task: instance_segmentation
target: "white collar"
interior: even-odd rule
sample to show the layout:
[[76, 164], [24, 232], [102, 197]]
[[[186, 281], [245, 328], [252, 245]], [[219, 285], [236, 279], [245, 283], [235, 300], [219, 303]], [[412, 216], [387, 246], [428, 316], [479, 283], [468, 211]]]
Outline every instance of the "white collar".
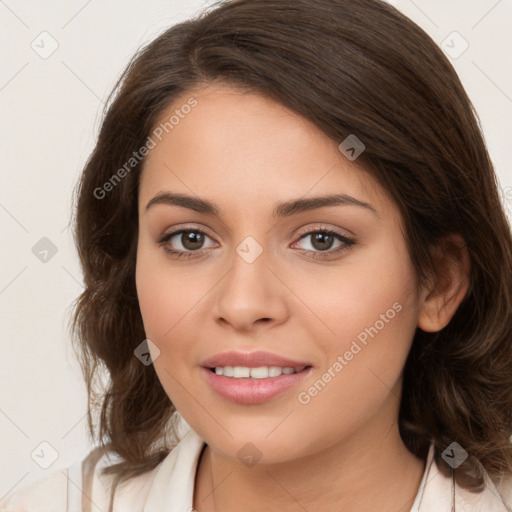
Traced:
[[154, 479], [150, 488], [148, 498], [143, 508], [143, 512], [188, 512], [193, 510], [193, 498], [195, 477], [199, 456], [205, 443], [192, 428], [183, 436], [178, 444], [162, 462], [159, 470]]
[[[188, 512], [193, 510], [193, 498], [195, 478], [199, 457], [204, 446], [205, 442], [196, 432], [185, 423], [180, 437], [180, 441], [170, 453], [154, 471], [151, 479], [146, 483], [147, 497], [142, 508], [142, 512]], [[481, 493], [472, 493], [457, 485], [453, 486], [452, 478], [441, 474], [434, 460], [434, 445], [430, 444], [425, 469], [415, 500], [409, 512], [467, 512], [471, 511], [486, 512], [511, 512], [512, 508], [507, 507], [500, 493], [489, 477], [485, 473], [486, 487]], [[512, 479], [506, 479], [501, 487], [506, 490], [505, 494], [509, 495], [512, 491]], [[455, 508], [452, 510], [452, 501], [455, 493]]]

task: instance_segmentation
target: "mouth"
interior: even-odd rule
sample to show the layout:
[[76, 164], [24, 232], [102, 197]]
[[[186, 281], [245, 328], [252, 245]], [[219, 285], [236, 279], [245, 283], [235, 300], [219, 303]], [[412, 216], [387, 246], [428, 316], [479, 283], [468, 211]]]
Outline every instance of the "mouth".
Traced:
[[201, 368], [202, 374], [210, 388], [218, 395], [224, 399], [237, 404], [252, 405], [268, 402], [280, 395], [295, 388], [314, 371], [312, 365], [303, 365], [298, 367], [260, 366], [256, 367], [236, 366], [221, 366]]
[[289, 375], [302, 372], [306, 369], [311, 367], [309, 364], [297, 367], [265, 366], [252, 367], [244, 366], [219, 366], [207, 368], [213, 373], [230, 378], [239, 379], [248, 379], [252, 380], [259, 379], [276, 378], [282, 375]]

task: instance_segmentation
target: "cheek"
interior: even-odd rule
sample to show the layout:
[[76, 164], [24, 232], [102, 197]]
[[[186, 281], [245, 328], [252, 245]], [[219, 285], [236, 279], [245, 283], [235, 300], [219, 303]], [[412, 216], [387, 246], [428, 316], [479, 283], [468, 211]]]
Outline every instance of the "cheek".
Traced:
[[416, 328], [419, 311], [415, 272], [405, 249], [399, 249], [391, 245], [383, 247], [381, 253], [372, 253], [372, 258], [362, 258], [334, 271], [330, 270], [323, 275], [296, 281], [297, 287], [293, 289], [307, 304], [311, 304], [316, 315], [303, 324], [309, 331], [310, 336], [324, 355], [320, 372], [332, 372], [324, 378], [333, 383], [326, 386], [330, 391], [317, 401], [327, 405], [330, 400], [342, 400], [345, 405], [352, 403], [354, 409], [358, 409], [357, 399], [376, 393], [370, 400], [377, 400], [381, 392], [385, 394], [397, 383], [406, 360]]
[[198, 302], [183, 276], [184, 272], [165, 264], [165, 259], [155, 251], [149, 250], [139, 245], [135, 275], [138, 299], [146, 336], [150, 340], [158, 347], [159, 353], [156, 358], [152, 353], [154, 367], [160, 381], [170, 399], [177, 408], [186, 407], [187, 396], [180, 384], [184, 380], [179, 371], [183, 365], [178, 364], [175, 368], [176, 362], [182, 362], [192, 355], [187, 348], [187, 324], [193, 316], [193, 304]]
[[139, 244], [136, 268], [136, 283], [138, 299], [146, 334], [151, 339], [162, 342], [171, 337], [180, 324], [189, 321], [190, 316], [194, 316], [194, 306], [205, 293], [200, 281], [183, 267], [170, 265], [162, 251], [151, 250], [143, 244]]
[[[320, 449], [336, 441], [340, 435], [347, 436], [356, 431], [363, 425], [368, 425], [385, 410], [392, 411], [394, 406], [390, 404], [396, 400], [400, 392], [401, 375], [415, 331], [417, 310], [407, 273], [402, 272], [400, 281], [389, 269], [389, 274], [374, 274], [372, 279], [365, 272], [357, 276], [352, 271], [336, 282], [331, 281], [329, 289], [317, 287], [313, 303], [323, 321], [334, 333], [330, 332], [321, 321], [315, 320], [309, 324], [317, 346], [325, 356], [314, 380], [299, 390], [302, 394], [298, 397], [299, 407], [297, 412], [311, 431], [323, 432], [323, 439], [313, 439], [311, 450]], [[324, 423], [327, 414], [330, 419], [330, 428], [326, 429]], [[391, 413], [387, 421], [392, 422], [394, 417]], [[412, 283], [414, 274], [410, 275]], [[380, 276], [376, 281], [375, 275]]]
[[337, 271], [296, 280], [294, 290], [306, 305], [311, 305], [315, 318], [309, 314], [303, 316], [312, 318], [309, 324], [317, 333], [316, 339], [321, 343], [324, 339], [326, 344], [336, 350], [348, 349], [351, 340], [358, 339], [362, 342], [377, 330], [379, 337], [408, 338], [416, 324], [418, 311], [414, 272], [406, 262], [386, 265], [366, 263], [362, 265], [352, 265], [341, 268]]
[[166, 288], [165, 283], [161, 281], [164, 278], [154, 257], [139, 243], [135, 276], [138, 300], [145, 329], [146, 335], [149, 339], [158, 338], [164, 328], [164, 324], [170, 320], [162, 313], [165, 311], [173, 312], [172, 303], [172, 295], [162, 293], [162, 290]]

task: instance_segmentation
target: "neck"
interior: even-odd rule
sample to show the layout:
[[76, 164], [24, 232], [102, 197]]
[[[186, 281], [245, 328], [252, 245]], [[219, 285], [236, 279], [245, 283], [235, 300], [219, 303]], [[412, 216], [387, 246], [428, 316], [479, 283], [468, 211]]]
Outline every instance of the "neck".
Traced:
[[206, 446], [200, 458], [194, 495], [194, 508], [199, 512], [234, 512], [242, 509], [248, 512], [277, 509], [283, 512], [295, 512], [299, 510], [328, 510], [333, 508], [350, 512], [358, 512], [362, 510], [397, 511], [408, 511], [414, 502], [426, 464], [409, 452], [402, 441], [395, 422], [383, 436], [371, 436], [371, 432], [359, 433], [321, 452], [288, 462], [276, 464], [257, 464], [248, 468], [236, 460], [226, 457]]

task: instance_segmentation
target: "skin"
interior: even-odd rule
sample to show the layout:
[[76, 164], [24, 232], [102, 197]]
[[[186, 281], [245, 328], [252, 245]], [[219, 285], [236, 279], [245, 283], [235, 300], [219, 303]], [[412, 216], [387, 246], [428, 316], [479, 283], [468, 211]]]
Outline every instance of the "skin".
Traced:
[[[146, 334], [161, 351], [153, 365], [166, 392], [184, 419], [208, 443], [199, 460], [194, 491], [194, 508], [199, 511], [324, 510], [370, 510], [391, 511], [406, 510], [413, 504], [425, 465], [405, 448], [397, 429], [403, 367], [417, 327], [434, 332], [447, 324], [465, 294], [464, 276], [468, 273], [452, 250], [437, 260], [444, 277], [437, 287], [420, 287], [404, 241], [400, 211], [382, 187], [355, 163], [346, 159], [334, 142], [310, 122], [267, 97], [221, 85], [207, 85], [177, 98], [160, 119], [165, 120], [193, 94], [198, 103], [151, 151], [144, 164], [139, 191], [139, 235], [136, 274], [138, 296]], [[235, 404], [217, 395], [201, 376], [201, 361], [226, 350], [264, 350], [297, 360], [309, 361], [313, 372], [299, 385], [260, 405]], [[298, 394], [313, 385], [351, 345], [358, 335], [398, 303], [402, 308], [307, 404], [299, 403]], [[352, 205], [329, 206], [276, 220], [271, 216], [275, 202], [335, 193], [347, 194], [370, 205], [373, 209]], [[204, 230], [204, 244], [188, 259], [174, 259], [158, 242], [164, 235], [183, 228]], [[220, 211], [218, 216], [167, 204], [145, 205], [163, 191], [192, 195], [216, 203]], [[336, 237], [323, 253], [311, 236], [299, 237], [323, 226], [355, 240], [338, 253], [331, 252], [343, 245]], [[247, 263], [235, 250], [247, 236], [253, 237], [264, 251], [253, 263]], [[257, 465], [246, 466], [236, 454], [249, 441], [262, 453]], [[193, 253], [177, 235], [166, 246]]]

